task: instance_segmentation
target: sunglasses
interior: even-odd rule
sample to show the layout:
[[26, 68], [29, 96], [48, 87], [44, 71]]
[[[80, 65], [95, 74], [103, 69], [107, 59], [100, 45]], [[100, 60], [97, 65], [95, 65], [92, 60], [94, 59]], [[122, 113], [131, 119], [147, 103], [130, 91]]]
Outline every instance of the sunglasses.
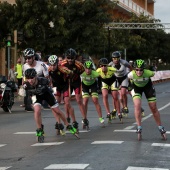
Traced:
[[66, 58], [69, 59], [73, 60], [75, 58], [69, 57]]
[[29, 60], [33, 57], [31, 56], [29, 57], [25, 57], [25, 60]]
[[117, 60], [121, 59], [119, 57], [115, 57], [111, 59]]
[[107, 65], [100, 65], [100, 67], [107, 67]]
[[142, 72], [144, 70], [142, 69], [136, 69], [134, 70]]

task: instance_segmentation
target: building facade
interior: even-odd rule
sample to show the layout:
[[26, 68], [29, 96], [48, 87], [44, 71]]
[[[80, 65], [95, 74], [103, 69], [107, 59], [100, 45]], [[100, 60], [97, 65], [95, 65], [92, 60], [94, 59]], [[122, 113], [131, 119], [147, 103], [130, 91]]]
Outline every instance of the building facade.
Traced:
[[[149, 15], [150, 17], [154, 17], [154, 6], [155, 0], [110, 0], [117, 2], [117, 4], [113, 10], [111, 11], [113, 18], [113, 20], [119, 17], [123, 18], [125, 20], [129, 19], [132, 12], [139, 16], [141, 13], [145, 15]], [[6, 50], [4, 49], [0, 49], [0, 75], [7, 75], [8, 70], [7, 69], [6, 63], [7, 63], [5, 55], [6, 54]], [[11, 47], [11, 64], [15, 64], [16, 62], [17, 57], [14, 55], [16, 55], [15, 50], [16, 50], [15, 47]], [[15, 2], [15, 0], [0, 0], [0, 2], [5, 2], [5, 1], [9, 3], [14, 4]]]

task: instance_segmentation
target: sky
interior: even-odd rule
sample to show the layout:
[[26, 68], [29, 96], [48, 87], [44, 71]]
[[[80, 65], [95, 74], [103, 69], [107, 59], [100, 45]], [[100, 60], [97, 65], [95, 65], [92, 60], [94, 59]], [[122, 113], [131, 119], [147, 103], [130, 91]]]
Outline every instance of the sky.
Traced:
[[155, 4], [154, 5], [154, 18], [162, 20], [161, 21], [161, 23], [170, 23], [170, 0], [156, 0]]

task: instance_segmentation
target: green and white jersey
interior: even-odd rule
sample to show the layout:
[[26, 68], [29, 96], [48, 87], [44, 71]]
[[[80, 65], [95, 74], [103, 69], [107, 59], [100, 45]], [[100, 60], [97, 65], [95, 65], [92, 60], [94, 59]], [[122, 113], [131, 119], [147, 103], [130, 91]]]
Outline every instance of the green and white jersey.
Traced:
[[83, 83], [86, 85], [88, 85], [88, 86], [93, 84], [95, 82], [96, 78], [100, 77], [99, 76], [99, 75], [100, 74], [95, 71], [93, 69], [90, 75], [87, 75], [85, 71], [80, 75]]
[[144, 70], [144, 71], [142, 75], [141, 76], [137, 76], [136, 72], [134, 71], [136, 70], [131, 71], [128, 75], [128, 78], [131, 79], [134, 84], [139, 87], [144, 87], [149, 81], [151, 76], [152, 77], [153, 77], [155, 73], [152, 71], [145, 69]]

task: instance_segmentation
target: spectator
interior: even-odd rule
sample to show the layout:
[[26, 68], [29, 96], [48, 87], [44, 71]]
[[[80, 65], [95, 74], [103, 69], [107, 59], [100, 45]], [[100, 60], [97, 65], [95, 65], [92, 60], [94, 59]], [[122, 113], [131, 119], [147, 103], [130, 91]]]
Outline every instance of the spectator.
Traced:
[[17, 80], [18, 85], [18, 89], [22, 84], [22, 69], [21, 58], [18, 58], [17, 63], [15, 69], [16, 73], [15, 71]]

